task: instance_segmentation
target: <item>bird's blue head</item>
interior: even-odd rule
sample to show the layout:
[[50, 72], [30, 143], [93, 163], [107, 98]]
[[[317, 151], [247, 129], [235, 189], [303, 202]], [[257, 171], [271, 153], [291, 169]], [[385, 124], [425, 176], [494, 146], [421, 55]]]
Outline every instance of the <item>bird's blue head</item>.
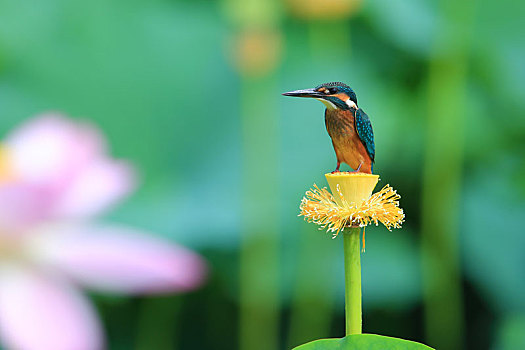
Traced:
[[307, 97], [314, 98], [320, 100], [329, 109], [338, 109], [347, 110], [351, 108], [357, 109], [357, 98], [355, 92], [346, 84], [339, 82], [332, 82], [328, 83], [322, 84], [312, 89], [297, 90], [283, 93], [284, 96]]

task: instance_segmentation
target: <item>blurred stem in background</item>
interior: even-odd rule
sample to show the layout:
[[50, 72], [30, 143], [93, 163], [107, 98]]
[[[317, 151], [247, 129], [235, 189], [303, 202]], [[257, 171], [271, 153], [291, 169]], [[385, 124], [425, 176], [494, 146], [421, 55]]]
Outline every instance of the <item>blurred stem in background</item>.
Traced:
[[275, 95], [276, 87], [273, 76], [255, 79], [243, 78], [241, 97], [242, 105], [241, 109], [243, 142], [243, 218], [240, 260], [240, 348], [244, 350], [267, 350], [278, 349], [279, 309], [279, 273], [278, 262], [279, 258], [278, 213], [275, 201], [278, 197], [277, 170], [276, 120], [277, 112], [275, 106]]
[[[312, 225], [301, 225], [301, 230], [299, 238], [298, 271], [297, 276], [293, 289], [292, 305], [290, 321], [290, 329], [287, 343], [289, 348], [317, 339], [330, 336], [331, 323], [334, 310], [337, 283], [336, 282], [333, 267], [326, 263], [325, 257], [335, 253], [339, 248], [329, 235], [319, 232], [317, 228]], [[328, 52], [335, 57], [341, 58], [345, 61], [349, 61], [351, 52], [350, 23], [348, 18], [356, 8], [351, 6], [352, 11], [337, 14], [344, 17], [334, 20], [308, 16], [308, 37], [310, 52], [308, 59], [313, 61], [323, 57]], [[305, 10], [305, 3], [289, 0], [290, 5], [294, 14]], [[300, 42], [304, 39], [303, 35], [288, 39]], [[315, 15], [320, 12], [306, 9], [307, 12]], [[326, 7], [324, 3], [319, 2], [316, 6]], [[344, 81], [347, 77], [340, 77], [339, 80]], [[342, 0], [348, 2], [356, 2], [352, 0]], [[297, 6], [295, 12], [293, 6]]]
[[330, 336], [331, 322], [335, 303], [336, 277], [331, 261], [327, 261], [326, 257], [339, 250], [338, 243], [333, 241], [329, 235], [320, 231], [313, 225], [305, 223], [301, 228], [299, 240], [299, 251], [297, 264], [298, 268], [292, 296], [290, 327], [288, 338], [288, 349], [310, 341]]
[[178, 348], [177, 343], [177, 325], [180, 306], [180, 296], [162, 296], [164, 297], [145, 298], [142, 303], [138, 320], [138, 327], [136, 345], [136, 350], [174, 350]]
[[280, 3], [276, 0], [224, 0], [226, 14], [232, 21], [235, 31], [232, 57], [236, 68], [240, 73], [240, 116], [242, 140], [242, 214], [240, 260], [240, 308], [239, 341], [241, 350], [271, 350], [279, 348], [279, 247], [277, 197], [278, 199], [278, 146], [277, 123], [278, 117], [277, 100], [280, 96], [277, 86], [275, 70], [280, 61], [281, 33], [278, 24], [280, 17]]
[[[310, 21], [308, 28], [308, 36], [311, 53], [311, 59], [318, 59], [323, 56], [325, 59], [328, 52], [339, 59], [348, 60], [350, 59], [351, 51], [351, 43], [350, 22], [348, 18], [343, 20], [331, 21]], [[348, 77], [341, 76], [338, 80], [348, 80]], [[326, 81], [323, 81], [318, 84], [324, 83]]]
[[427, 344], [438, 349], [464, 349], [464, 332], [465, 332], [458, 244], [458, 216], [462, 174], [464, 131], [464, 123], [466, 111], [466, 73], [468, 54], [469, 33], [471, 22], [473, 0], [465, 1], [443, 0], [443, 26], [439, 28], [429, 69], [428, 108], [425, 160], [423, 172], [422, 224], [423, 275], [425, 306], [425, 326]]

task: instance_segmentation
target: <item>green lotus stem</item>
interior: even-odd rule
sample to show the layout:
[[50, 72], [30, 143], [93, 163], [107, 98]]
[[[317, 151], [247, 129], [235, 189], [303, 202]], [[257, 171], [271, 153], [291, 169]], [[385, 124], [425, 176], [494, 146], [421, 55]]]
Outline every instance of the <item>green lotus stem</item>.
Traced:
[[346, 335], [358, 334], [362, 334], [362, 302], [361, 279], [360, 246], [360, 228], [351, 228], [348, 230], [343, 231], [344, 259], [345, 277], [345, 305], [346, 327]]
[[[358, 334], [362, 334], [362, 307], [361, 284], [360, 243], [360, 227], [350, 227], [342, 231], [343, 235], [345, 278], [345, 305], [346, 327], [346, 335]], [[379, 176], [377, 175], [358, 173], [337, 173], [333, 174], [324, 174], [331, 189], [332, 193], [336, 194], [333, 198], [339, 206], [343, 206], [347, 203], [353, 203], [358, 206], [371, 197], [374, 188], [378, 182]]]

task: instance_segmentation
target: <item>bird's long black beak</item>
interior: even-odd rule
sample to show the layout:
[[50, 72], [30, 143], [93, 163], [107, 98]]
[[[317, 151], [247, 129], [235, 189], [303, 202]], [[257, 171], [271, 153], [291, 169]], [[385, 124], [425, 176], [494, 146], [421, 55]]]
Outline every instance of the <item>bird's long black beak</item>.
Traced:
[[297, 90], [283, 93], [282, 95], [286, 96], [299, 97], [305, 97], [316, 98], [325, 96], [314, 89], [304, 89], [302, 90]]

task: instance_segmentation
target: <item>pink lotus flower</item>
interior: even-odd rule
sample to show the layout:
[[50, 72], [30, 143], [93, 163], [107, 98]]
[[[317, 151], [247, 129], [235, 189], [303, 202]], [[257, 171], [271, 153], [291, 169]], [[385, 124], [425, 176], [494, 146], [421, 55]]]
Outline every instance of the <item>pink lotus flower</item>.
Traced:
[[134, 172], [129, 164], [109, 158], [102, 135], [92, 126], [71, 121], [60, 115], [48, 114], [27, 122], [8, 136], [0, 150], [0, 341], [7, 347], [13, 349], [91, 350], [102, 349], [104, 345], [101, 327], [92, 306], [79, 288], [84, 287], [95, 290], [129, 293], [180, 292], [197, 287], [203, 280], [205, 265], [199, 256], [188, 250], [140, 231], [122, 226], [93, 223], [91, 219], [96, 215], [105, 211], [132, 191], [135, 186]]

